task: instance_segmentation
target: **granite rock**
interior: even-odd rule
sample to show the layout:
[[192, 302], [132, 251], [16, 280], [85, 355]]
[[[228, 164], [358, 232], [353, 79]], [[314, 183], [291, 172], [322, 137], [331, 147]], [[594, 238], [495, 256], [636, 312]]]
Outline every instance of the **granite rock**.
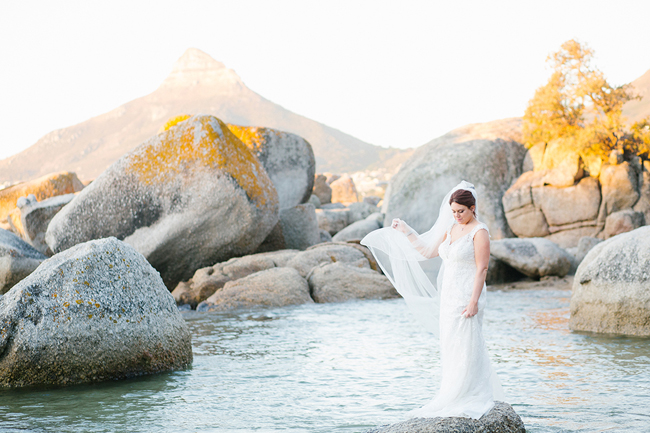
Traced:
[[7, 387], [18, 387], [49, 384], [62, 385], [118, 379], [186, 367], [192, 363], [191, 337], [187, 326], [158, 273], [145, 259], [130, 246], [114, 238], [107, 238], [77, 245], [47, 260], [34, 272], [18, 284], [0, 299], [0, 385]]
[[0, 294], [4, 294], [34, 271], [47, 257], [38, 251], [14, 234], [4, 229], [0, 229]]

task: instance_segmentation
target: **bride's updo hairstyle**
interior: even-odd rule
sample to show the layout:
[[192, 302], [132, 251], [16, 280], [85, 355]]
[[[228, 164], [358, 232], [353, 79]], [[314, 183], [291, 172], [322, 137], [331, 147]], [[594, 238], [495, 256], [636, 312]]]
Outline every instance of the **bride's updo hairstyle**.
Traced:
[[[465, 206], [469, 209], [476, 205], [476, 201], [471, 191], [464, 189], [459, 189], [452, 193], [450, 197], [449, 204], [456, 203]], [[476, 212], [473, 210], [474, 216], [476, 216]]]

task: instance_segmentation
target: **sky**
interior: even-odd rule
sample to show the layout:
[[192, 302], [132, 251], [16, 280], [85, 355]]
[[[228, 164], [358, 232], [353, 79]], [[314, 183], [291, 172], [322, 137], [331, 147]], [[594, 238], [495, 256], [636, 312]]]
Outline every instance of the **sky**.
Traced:
[[442, 1], [281, 0], [181, 1], [58, 1], [0, 0], [0, 160], [19, 152], [52, 130], [74, 125], [155, 90], [171, 70], [173, 63], [190, 47], [198, 48], [235, 70], [249, 88], [283, 107], [376, 145], [404, 148], [419, 146], [461, 125], [522, 115], [536, 88], [544, 84], [550, 73], [544, 59], [566, 40], [575, 38], [596, 50], [596, 64], [613, 84], [629, 83], [650, 69], [650, 33], [647, 26], [650, 2], [646, 0]]

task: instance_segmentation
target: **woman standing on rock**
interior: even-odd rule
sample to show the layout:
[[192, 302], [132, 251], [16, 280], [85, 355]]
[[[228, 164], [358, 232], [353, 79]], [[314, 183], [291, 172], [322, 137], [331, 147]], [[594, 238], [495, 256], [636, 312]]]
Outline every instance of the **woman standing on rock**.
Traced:
[[[490, 363], [482, 331], [482, 323], [485, 304], [485, 283], [490, 251], [488, 227], [479, 221], [476, 211], [476, 192], [473, 184], [463, 181], [446, 195], [441, 206], [438, 218], [431, 230], [420, 236], [401, 219], [393, 220], [391, 227], [373, 231], [360, 242], [369, 247], [387, 276], [405, 300], [411, 309], [440, 340], [442, 376], [439, 392], [435, 398], [423, 407], [410, 412], [410, 416], [428, 418], [458, 416], [478, 419], [493, 407], [495, 399], [502, 399], [502, 389]], [[435, 286], [420, 267], [420, 262], [439, 256], [442, 261]]]

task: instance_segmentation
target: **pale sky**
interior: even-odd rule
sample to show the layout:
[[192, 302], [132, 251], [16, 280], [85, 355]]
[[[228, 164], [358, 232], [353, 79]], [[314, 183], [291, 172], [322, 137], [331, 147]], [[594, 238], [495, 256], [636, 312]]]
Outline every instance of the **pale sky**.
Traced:
[[545, 0], [541, 1], [354, 1], [273, 1], [218, 0], [200, 1], [30, 1], [0, 0], [0, 159], [19, 152], [50, 131], [75, 124], [154, 91], [171, 70], [173, 64], [189, 46], [199, 48], [236, 71], [250, 89], [292, 111], [341, 130], [372, 144], [405, 148], [419, 146], [452, 129], [466, 124], [522, 115], [528, 100], [550, 75], [544, 58], [568, 39], [577, 38], [596, 50], [596, 63], [613, 85], [630, 82], [650, 69], [650, 1]]

